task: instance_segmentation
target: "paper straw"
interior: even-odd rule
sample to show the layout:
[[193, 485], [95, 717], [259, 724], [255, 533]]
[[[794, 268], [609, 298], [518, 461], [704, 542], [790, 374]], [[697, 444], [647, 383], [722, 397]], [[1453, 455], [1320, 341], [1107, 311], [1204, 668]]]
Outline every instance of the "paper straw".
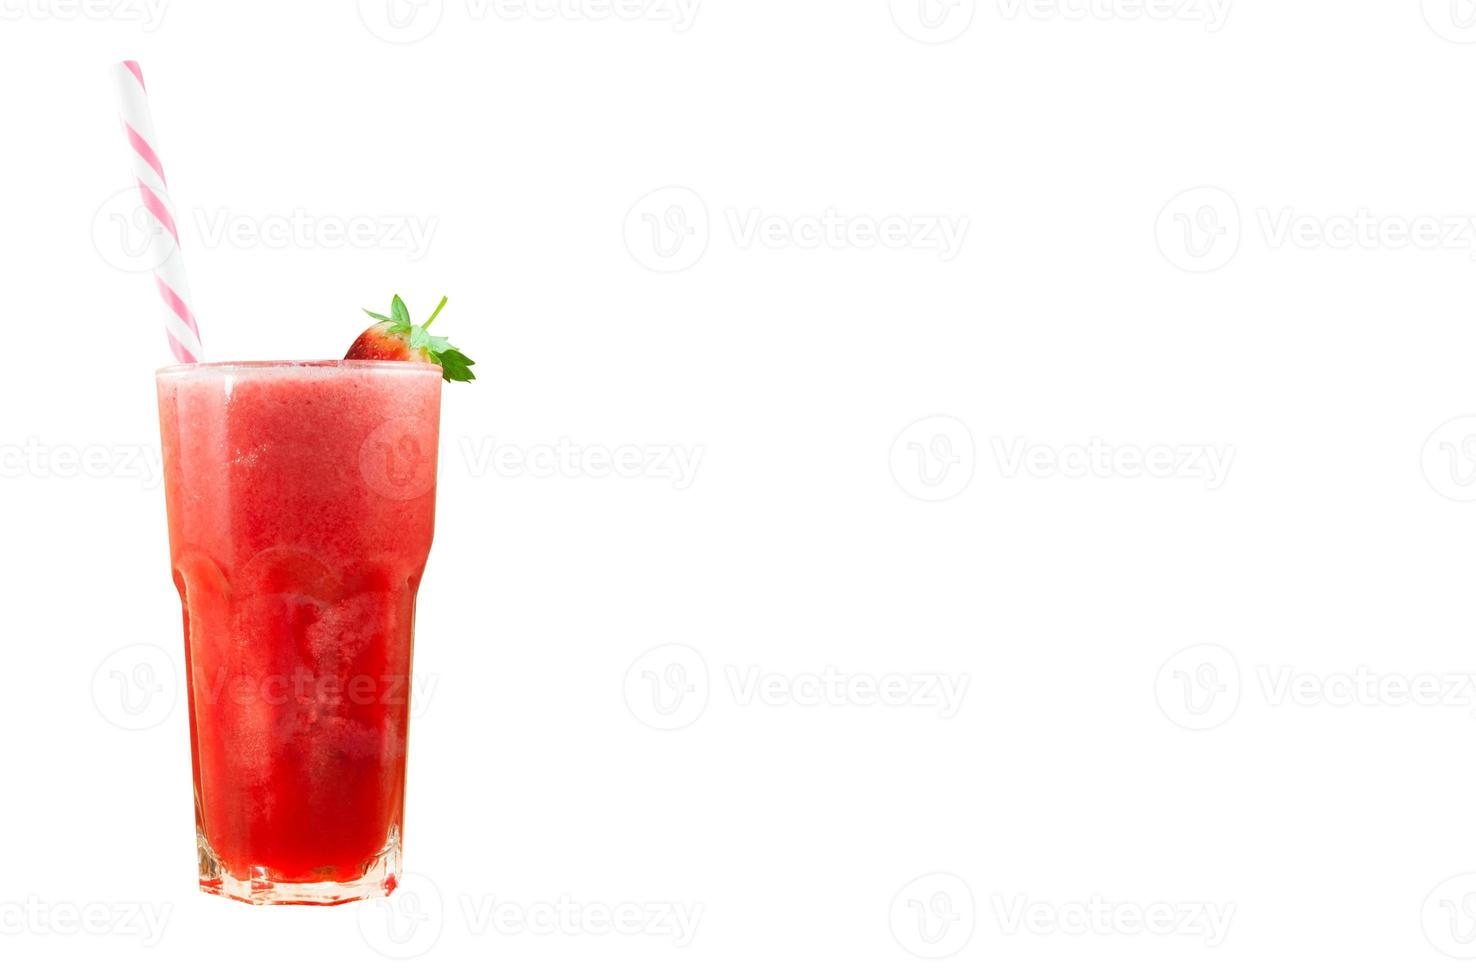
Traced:
[[113, 66], [114, 81], [119, 100], [120, 120], [128, 145], [128, 157], [144, 207], [155, 225], [148, 236], [156, 286], [165, 306], [165, 329], [175, 359], [183, 363], [194, 363], [204, 358], [200, 335], [192, 309], [172, 202], [169, 195], [141, 69], [136, 61], [123, 61]]

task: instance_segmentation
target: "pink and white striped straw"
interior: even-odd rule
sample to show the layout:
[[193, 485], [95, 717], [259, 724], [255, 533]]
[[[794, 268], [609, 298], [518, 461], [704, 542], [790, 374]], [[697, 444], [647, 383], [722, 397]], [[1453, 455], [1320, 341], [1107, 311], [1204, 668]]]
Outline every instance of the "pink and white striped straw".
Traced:
[[115, 88], [118, 94], [122, 127], [128, 143], [128, 156], [144, 207], [157, 227], [151, 227], [149, 238], [155, 283], [165, 306], [165, 327], [171, 349], [178, 362], [193, 363], [204, 358], [200, 335], [191, 306], [176, 223], [162, 163], [157, 152], [158, 145], [142, 73], [138, 63], [130, 60], [113, 65]]

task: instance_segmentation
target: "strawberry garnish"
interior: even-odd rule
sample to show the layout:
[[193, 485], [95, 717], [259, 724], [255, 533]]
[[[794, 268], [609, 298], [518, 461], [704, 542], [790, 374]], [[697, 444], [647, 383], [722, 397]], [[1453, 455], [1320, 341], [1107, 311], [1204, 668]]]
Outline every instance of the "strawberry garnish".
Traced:
[[434, 363], [442, 367], [443, 378], [447, 381], [472, 381], [475, 376], [469, 368], [474, 362], [447, 341], [447, 337], [431, 335], [427, 329], [447, 303], [445, 296], [425, 324], [412, 324], [406, 305], [396, 294], [391, 303], [391, 317], [365, 310], [376, 322], [359, 335], [343, 359], [419, 361]]

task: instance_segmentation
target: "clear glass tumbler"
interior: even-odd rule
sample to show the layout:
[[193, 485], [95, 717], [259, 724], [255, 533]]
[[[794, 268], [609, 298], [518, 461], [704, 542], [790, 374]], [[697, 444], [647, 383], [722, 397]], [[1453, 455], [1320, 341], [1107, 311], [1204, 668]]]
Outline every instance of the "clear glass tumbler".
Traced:
[[441, 376], [438, 366], [403, 361], [205, 363], [161, 369], [157, 380], [172, 569], [183, 607], [200, 888], [253, 904], [334, 904], [390, 893], [400, 872], [414, 616], [417, 592], [433, 535]]

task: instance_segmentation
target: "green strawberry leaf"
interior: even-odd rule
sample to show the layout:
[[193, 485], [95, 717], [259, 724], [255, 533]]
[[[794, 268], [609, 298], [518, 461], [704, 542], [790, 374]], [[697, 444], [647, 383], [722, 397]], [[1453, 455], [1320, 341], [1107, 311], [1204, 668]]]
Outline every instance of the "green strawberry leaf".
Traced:
[[391, 316], [387, 317], [366, 309], [362, 310], [380, 324], [385, 334], [406, 334], [409, 347], [424, 352], [427, 360], [441, 367], [444, 380], [468, 382], [476, 378], [470, 368], [474, 362], [449, 342], [448, 337], [430, 334], [428, 328], [447, 304], [447, 297], [443, 297], [429, 319], [423, 324], [412, 324], [406, 305], [397, 293], [391, 302]]
[[475, 379], [475, 375], [469, 368], [475, 362], [453, 347], [441, 352], [437, 355], [443, 369], [443, 378], [447, 381], [461, 381], [468, 382]]

